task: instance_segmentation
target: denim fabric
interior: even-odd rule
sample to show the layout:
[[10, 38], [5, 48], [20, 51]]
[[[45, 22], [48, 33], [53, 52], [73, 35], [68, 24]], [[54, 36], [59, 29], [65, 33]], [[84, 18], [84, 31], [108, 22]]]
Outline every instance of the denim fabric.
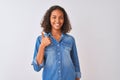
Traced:
[[67, 34], [62, 34], [61, 38], [59, 42], [55, 40], [56, 39], [52, 37], [51, 33], [46, 34], [48, 35], [51, 40], [51, 44], [45, 48], [44, 56], [44, 60], [42, 64], [38, 65], [36, 61], [36, 58], [38, 51], [41, 41], [41, 36], [38, 36], [37, 40], [36, 41], [34, 53], [33, 59], [32, 63], [34, 70], [38, 72], [39, 71], [43, 68], [42, 79], [43, 80], [75, 80], [75, 78], [81, 78], [81, 74], [80, 69], [78, 56], [76, 46], [75, 41], [73, 37]]

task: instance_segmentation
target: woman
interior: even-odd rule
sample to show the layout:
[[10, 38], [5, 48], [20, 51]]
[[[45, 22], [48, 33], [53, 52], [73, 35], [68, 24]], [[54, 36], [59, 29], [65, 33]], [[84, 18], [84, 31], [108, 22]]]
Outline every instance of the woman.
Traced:
[[43, 74], [42, 76], [43, 80], [80, 80], [81, 76], [80, 68], [79, 63], [76, 46], [75, 41], [73, 37], [67, 34], [71, 29], [71, 27], [66, 11], [61, 7], [57, 5], [54, 6], [50, 7], [45, 14], [41, 25], [45, 33], [42, 32], [42, 35], [38, 36], [35, 47], [33, 59], [32, 65], [33, 65], [35, 71], [40, 71], [42, 67], [43, 69]]

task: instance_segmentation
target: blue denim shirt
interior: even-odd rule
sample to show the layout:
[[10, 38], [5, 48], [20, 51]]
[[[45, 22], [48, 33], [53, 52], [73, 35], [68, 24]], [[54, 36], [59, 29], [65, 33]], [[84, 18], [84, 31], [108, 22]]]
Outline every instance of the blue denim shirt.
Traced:
[[49, 34], [48, 32], [47, 37], [48, 35], [51, 40], [51, 44], [45, 48], [44, 55], [44, 60], [42, 64], [38, 65], [36, 59], [36, 58], [38, 51], [41, 41], [41, 36], [38, 36], [37, 40], [36, 41], [34, 53], [32, 64], [34, 68], [34, 70], [38, 72], [39, 71], [43, 68], [43, 72], [42, 75], [43, 80], [75, 80], [75, 78], [81, 78], [81, 74], [80, 69], [78, 56], [76, 46], [75, 41], [73, 37], [67, 34], [62, 34], [61, 38], [59, 42], [54, 38], [53, 37], [50, 32]]

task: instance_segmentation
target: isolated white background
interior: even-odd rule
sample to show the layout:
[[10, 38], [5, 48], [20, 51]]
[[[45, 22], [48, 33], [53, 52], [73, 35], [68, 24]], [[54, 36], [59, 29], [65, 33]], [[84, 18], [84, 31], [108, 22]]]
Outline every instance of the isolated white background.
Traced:
[[42, 29], [40, 27], [40, 23], [44, 14], [49, 7], [57, 4], [63, 7], [64, 7], [68, 14], [73, 28], [70, 34], [74, 36], [76, 41], [81, 68], [82, 76], [81, 80], [120, 80], [120, 26], [120, 0], [0, 0], [0, 80], [41, 80], [41, 73], [43, 72], [36, 72], [34, 71], [32, 66], [31, 65], [36, 37], [41, 34]]

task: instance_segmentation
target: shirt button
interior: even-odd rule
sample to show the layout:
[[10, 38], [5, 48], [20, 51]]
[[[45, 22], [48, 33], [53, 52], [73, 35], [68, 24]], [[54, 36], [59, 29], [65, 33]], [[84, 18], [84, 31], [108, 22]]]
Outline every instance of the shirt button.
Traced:
[[57, 54], [60, 55], [60, 53]]
[[60, 69], [58, 72], [60, 73]]
[[59, 44], [56, 45], [59, 46]]
[[58, 63], [61, 63], [59, 60]]

